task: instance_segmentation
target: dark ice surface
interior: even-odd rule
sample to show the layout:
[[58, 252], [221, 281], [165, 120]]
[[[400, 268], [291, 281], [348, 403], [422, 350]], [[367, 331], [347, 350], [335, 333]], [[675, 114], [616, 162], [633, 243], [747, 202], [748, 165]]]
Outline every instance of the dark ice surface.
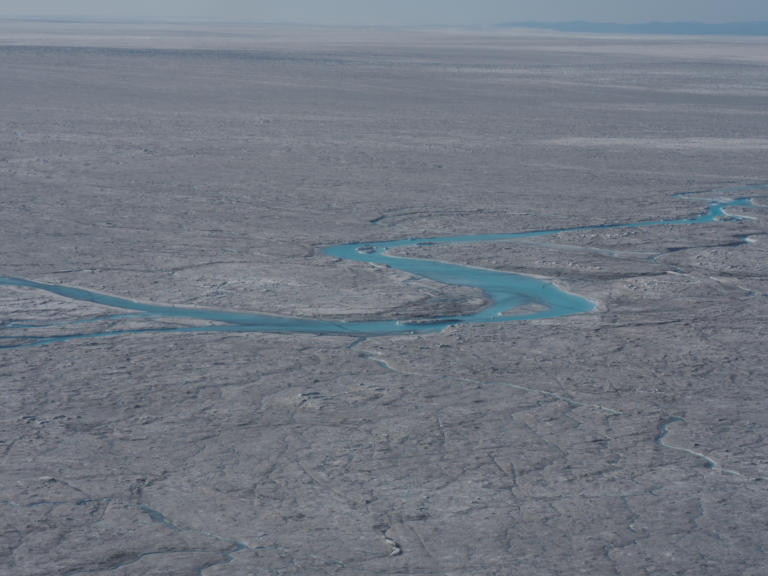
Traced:
[[[500, 30], [356, 30], [0, 22], [0, 275], [7, 279], [0, 287], [0, 573], [15, 575], [507, 575], [763, 575], [768, 561], [768, 472], [765, 328], [768, 317], [768, 50], [763, 39], [539, 35]], [[530, 300], [511, 312], [537, 320], [465, 323], [458, 320], [487, 310], [494, 300], [475, 285], [447, 284], [376, 259], [384, 245], [391, 256], [526, 276], [591, 302], [592, 310], [543, 319], [544, 303]], [[333, 323], [412, 321], [414, 330], [385, 335], [230, 331], [225, 320], [190, 315], [175, 317], [122, 307], [121, 300], [176, 309], [232, 311]], [[337, 257], [329, 247], [352, 245], [360, 260]], [[72, 299], [70, 288], [119, 300]], [[484, 242], [441, 243], [441, 238], [478, 236]], [[511, 239], [503, 235], [540, 230], [557, 232]]]

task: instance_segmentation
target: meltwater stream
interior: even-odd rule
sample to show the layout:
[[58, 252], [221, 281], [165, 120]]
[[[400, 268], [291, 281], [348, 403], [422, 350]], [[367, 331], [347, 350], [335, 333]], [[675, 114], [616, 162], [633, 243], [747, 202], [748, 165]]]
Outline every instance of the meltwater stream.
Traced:
[[[339, 245], [326, 248], [325, 253], [333, 257], [379, 264], [446, 284], [466, 286], [481, 289], [491, 304], [474, 314], [413, 319], [370, 321], [335, 321], [146, 303], [78, 288], [11, 277], [0, 276], [0, 285], [24, 287], [46, 291], [72, 300], [92, 302], [132, 313], [108, 318], [140, 318], [200, 320], [216, 323], [211, 325], [116, 330], [92, 333], [87, 332], [50, 336], [0, 336], [10, 344], [0, 346], [4, 348], [45, 344], [73, 339], [150, 332], [264, 332], [330, 334], [368, 336], [435, 332], [459, 323], [502, 322], [558, 317], [589, 312], [595, 306], [588, 300], [562, 290], [549, 281], [518, 274], [415, 258], [396, 257], [388, 252], [395, 248], [432, 244], [451, 244], [507, 241], [555, 234], [564, 232], [690, 224], [713, 222], [724, 219], [728, 207], [751, 204], [749, 198], [710, 201], [706, 213], [690, 218], [585, 226], [524, 232], [411, 239]], [[20, 325], [9, 324], [0, 328], [26, 328]], [[82, 320], [67, 324], [83, 324]], [[537, 311], [529, 311], [534, 304]]]

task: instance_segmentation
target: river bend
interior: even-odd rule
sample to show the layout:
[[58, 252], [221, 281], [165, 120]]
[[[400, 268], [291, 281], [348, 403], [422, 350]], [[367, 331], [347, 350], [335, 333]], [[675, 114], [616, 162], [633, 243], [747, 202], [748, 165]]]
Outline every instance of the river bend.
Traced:
[[[323, 252], [337, 258], [382, 265], [446, 284], [465, 286], [481, 289], [490, 305], [472, 314], [424, 319], [403, 318], [398, 320], [338, 321], [191, 307], [145, 303], [81, 288], [41, 282], [20, 278], [0, 276], [0, 285], [22, 287], [41, 290], [74, 300], [94, 303], [126, 311], [126, 317], [197, 320], [215, 323], [210, 325], [118, 330], [94, 333], [82, 332], [47, 337], [0, 335], [0, 348], [36, 345], [79, 338], [147, 332], [260, 332], [334, 334], [366, 337], [410, 333], [426, 333], [439, 331], [450, 325], [483, 322], [505, 322], [558, 317], [590, 312], [595, 306], [590, 300], [562, 290], [547, 280], [519, 274], [423, 259], [398, 257], [391, 253], [392, 249], [427, 244], [455, 244], [511, 241], [566, 232], [708, 223], [736, 218], [725, 213], [729, 207], [751, 205], [751, 198], [709, 200], [706, 211], [696, 217], [539, 230], [523, 232], [423, 238], [347, 244], [328, 247]], [[766, 187], [747, 187], [716, 192], [722, 194], [761, 189]], [[24, 328], [20, 325], [5, 324], [4, 329]]]

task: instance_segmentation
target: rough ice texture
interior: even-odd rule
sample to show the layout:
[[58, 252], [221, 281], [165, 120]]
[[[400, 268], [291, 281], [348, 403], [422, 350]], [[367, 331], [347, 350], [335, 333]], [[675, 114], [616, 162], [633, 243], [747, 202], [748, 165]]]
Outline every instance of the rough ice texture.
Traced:
[[[7, 574], [352, 575], [368, 574], [475, 575], [621, 574], [754, 575], [764, 573], [768, 515], [764, 333], [768, 306], [766, 196], [754, 192], [756, 206], [738, 209], [750, 219], [694, 227], [572, 232], [522, 243], [418, 249], [422, 256], [545, 276], [597, 302], [595, 312], [567, 319], [457, 327], [438, 334], [367, 339], [259, 334], [130, 335], [0, 350], [0, 571]], [[0, 274], [74, 285], [143, 300], [323, 317], [389, 317], [427, 307], [431, 314], [475, 300], [476, 294], [321, 255], [321, 246], [351, 241], [525, 230], [686, 216], [700, 212], [705, 194], [674, 199], [673, 193], [766, 182], [767, 64], [763, 45], [750, 41], [677, 40], [576, 38], [473, 32], [119, 28], [4, 24], [0, 52]], [[108, 318], [114, 311], [29, 290], [0, 288], [0, 335], [57, 335], [77, 324], [83, 331], [154, 325], [155, 320]]]

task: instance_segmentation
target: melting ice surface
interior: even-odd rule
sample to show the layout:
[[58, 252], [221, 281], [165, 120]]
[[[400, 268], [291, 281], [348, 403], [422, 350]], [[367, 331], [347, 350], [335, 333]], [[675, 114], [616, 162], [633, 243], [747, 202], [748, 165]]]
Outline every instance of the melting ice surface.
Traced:
[[[751, 204], [749, 197], [732, 200], [711, 201], [706, 212], [694, 218], [647, 221], [531, 231], [526, 232], [409, 239], [340, 245], [326, 248], [324, 253], [339, 258], [383, 265], [445, 284], [468, 286], [482, 290], [491, 305], [473, 314], [425, 319], [411, 319], [371, 321], [335, 321], [146, 303], [78, 288], [17, 278], [0, 276], [0, 285], [27, 287], [45, 291], [74, 300], [91, 302], [133, 312], [125, 317], [193, 319], [217, 323], [213, 325], [147, 329], [131, 329], [94, 333], [81, 333], [48, 337], [28, 336], [26, 343], [0, 347], [41, 344], [78, 338], [146, 332], [198, 332], [203, 331], [304, 333], [367, 336], [437, 332], [450, 325], [475, 322], [503, 322], [557, 317], [585, 313], [593, 309], [593, 304], [584, 298], [561, 290], [551, 282], [523, 275], [423, 259], [399, 257], [389, 254], [390, 249], [427, 244], [451, 244], [507, 241], [556, 234], [562, 232], [691, 224], [713, 222], [723, 218], [728, 207]], [[3, 336], [16, 342], [22, 337]], [[536, 305], [533, 313], [530, 305]]]

